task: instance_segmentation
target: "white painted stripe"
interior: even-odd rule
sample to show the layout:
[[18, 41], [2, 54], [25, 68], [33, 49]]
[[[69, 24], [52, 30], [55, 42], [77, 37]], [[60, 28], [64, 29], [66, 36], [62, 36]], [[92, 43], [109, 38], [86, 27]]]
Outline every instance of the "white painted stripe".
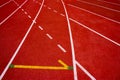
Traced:
[[81, 23], [71, 18], [69, 18], [70, 20], [80, 25], [85, 28], [98, 35], [111, 42], [118, 46], [120, 46], [120, 43], [117, 42], [107, 37], [96, 31], [92, 29]]
[[24, 11], [24, 9], [21, 10]]
[[107, 17], [101, 15], [90, 11], [76, 6], [69, 4], [67, 4], [67, 5], [78, 9], [84, 11], [95, 15], [103, 18], [116, 23], [120, 24], [120, 22]]
[[28, 17], [29, 18], [31, 19], [31, 16], [29, 14]]
[[53, 10], [53, 12], [57, 13], [59, 11]]
[[46, 36], [50, 39], [53, 39], [53, 37], [49, 34], [47, 32]]
[[[13, 55], [5, 68], [0, 77], [0, 80], [2, 80], [2, 79], [9, 68], [9, 67], [18, 53], [24, 42], [32, 28], [34, 24], [34, 22], [32, 22], [27, 32], [20, 43], [18, 47]], [[35, 21], [40, 13], [44, 3], [44, 0], [42, 2], [42, 4], [39, 9], [34, 19], [34, 21]]]
[[19, 5], [15, 0], [12, 0], [18, 7]]
[[59, 44], [56, 45], [65, 53], [68, 52]]
[[6, 21], [19, 10], [28, 0], [24, 0], [26, 1], [23, 3], [14, 11], [7, 17], [1, 22], [0, 21], [0, 25], [1, 25]]
[[38, 26], [40, 30], [42, 30], [44, 29], [40, 26]]
[[47, 7], [45, 4], [44, 7]]
[[26, 10], [24, 13], [27, 15], [27, 14]]
[[103, 6], [92, 3], [80, 0], [76, 0], [80, 2], [89, 4], [95, 6], [103, 8], [109, 10], [117, 12], [120, 12], [119, 10], [114, 9]]
[[120, 4], [115, 3], [106, 1], [104, 0], [97, 0], [99, 1], [107, 3], [118, 6], [120, 6]]
[[61, 0], [65, 13], [67, 21], [69, 33], [70, 42], [71, 44], [70, 43], [71, 47], [72, 57], [73, 66], [74, 80], [78, 80], [78, 78], [76, 66], [75, 59], [76, 61], [75, 57], [75, 53], [73, 39], [72, 34], [71, 27], [68, 15], [65, 4], [64, 4], [63, 0]]
[[52, 8], [48, 7], [49, 10]]
[[65, 17], [65, 15], [61, 13], [60, 15]]
[[0, 8], [10, 3], [12, 1], [10, 0], [9, 1], [1, 5], [0, 4]]
[[96, 80], [84, 67], [79, 63], [77, 62], [79, 61], [75, 61], [78, 66], [86, 75], [90, 77], [91, 80]]

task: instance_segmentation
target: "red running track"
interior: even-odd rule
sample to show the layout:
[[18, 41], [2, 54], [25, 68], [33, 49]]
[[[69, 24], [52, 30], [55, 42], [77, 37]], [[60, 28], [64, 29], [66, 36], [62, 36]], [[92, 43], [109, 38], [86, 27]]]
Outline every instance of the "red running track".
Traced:
[[[69, 37], [69, 33], [65, 10], [64, 10], [62, 2], [59, 0], [45, 0], [45, 2], [41, 0], [29, 0], [11, 16], [5, 21], [0, 26], [0, 63], [0, 74], [4, 76], [0, 79], [5, 80], [11, 79], [18, 80], [55, 80], [91, 80], [89, 79], [96, 80], [94, 79], [101, 80], [120, 80], [120, 68], [119, 70], [120, 64], [120, 55], [119, 57], [120, 49], [120, 39], [119, 34], [120, 30], [119, 28], [120, 24], [102, 17], [98, 16], [87, 11], [82, 9], [86, 9], [90, 11], [101, 15], [100, 9], [104, 11], [102, 15], [111, 19], [115, 20], [119, 22], [119, 15], [116, 14], [116, 12], [105, 10], [107, 9], [91, 6], [99, 10], [95, 12], [91, 10], [90, 5], [86, 4], [86, 7], [81, 5], [85, 3], [75, 2], [69, 3], [65, 1], [65, 5], [68, 12], [68, 16], [70, 21], [71, 31], [72, 31], [74, 47], [75, 51], [75, 62], [73, 62], [73, 58], [70, 38]], [[58, 67], [62, 65], [57, 61], [60, 59], [66, 64], [70, 66], [76, 65], [77, 71], [77, 75], [78, 76], [74, 75], [75, 68], [68, 70], [58, 70], [38, 69], [8, 68], [4, 75], [4, 71], [8, 63], [16, 52], [17, 54], [11, 64], [17, 65], [21, 65], [44, 66], [56, 66]], [[2, 15], [0, 19], [2, 21], [11, 14], [14, 10], [18, 8], [15, 2], [11, 2], [0, 8], [2, 12], [0, 15]], [[91, 1], [85, 0], [91, 3], [119, 10], [117, 6], [113, 7], [110, 7], [114, 5], [103, 2], [99, 2], [96, 0]], [[22, 0], [15, 0], [20, 5], [25, 2]], [[118, 16], [114, 18], [110, 15], [106, 15], [107, 12]], [[40, 8], [41, 8], [40, 15], [36, 16]], [[10, 5], [11, 9], [7, 9]], [[84, 69], [79, 66], [82, 65]], [[84, 71], [85, 68], [88, 72]], [[5, 2], [0, 1], [4, 4]], [[29, 34], [25, 37], [27, 33]], [[104, 3], [104, 5], [101, 4]], [[6, 11], [9, 10], [9, 12]]]

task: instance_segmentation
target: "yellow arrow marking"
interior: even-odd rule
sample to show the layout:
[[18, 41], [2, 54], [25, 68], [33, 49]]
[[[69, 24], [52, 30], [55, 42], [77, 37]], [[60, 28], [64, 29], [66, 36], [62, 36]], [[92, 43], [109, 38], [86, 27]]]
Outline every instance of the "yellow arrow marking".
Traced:
[[63, 60], [58, 60], [58, 61], [62, 66], [63, 67], [53, 66], [39, 66], [25, 65], [10, 65], [10, 68], [17, 68], [30, 69], [43, 69], [56, 70], [70, 70], [74, 69], [70, 66], [69, 66], [62, 61]]

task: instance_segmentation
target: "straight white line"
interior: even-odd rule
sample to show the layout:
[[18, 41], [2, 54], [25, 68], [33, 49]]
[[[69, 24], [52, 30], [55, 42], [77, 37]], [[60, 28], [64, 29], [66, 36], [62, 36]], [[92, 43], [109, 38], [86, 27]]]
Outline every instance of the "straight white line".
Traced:
[[78, 66], [85, 74], [91, 78], [91, 80], [96, 80], [84, 67], [79, 63], [77, 62], [79, 61], [75, 61]]
[[59, 11], [53, 10], [53, 12], [57, 13]]
[[38, 26], [40, 30], [42, 30], [44, 29], [40, 26]]
[[104, 0], [96, 0], [99, 1], [107, 3], [118, 6], [120, 6], [120, 4], [115, 3], [106, 1]]
[[46, 35], [48, 38], [52, 40], [53, 38], [51, 35], [47, 33]]
[[107, 17], [101, 15], [90, 11], [76, 6], [69, 4], [67, 4], [67, 5], [78, 9], [84, 11], [95, 15], [103, 18], [116, 23], [120, 24], [120, 22]]
[[60, 15], [65, 17], [65, 15], [61, 13]]
[[78, 24], [92, 32], [98, 35], [111, 42], [118, 46], [120, 46], [120, 43], [117, 42], [107, 37], [96, 31], [92, 29], [81, 23], [71, 18], [69, 18], [70, 20]]
[[[18, 53], [24, 42], [28, 35], [34, 24], [34, 23], [33, 21], [29, 28], [27, 32], [20, 43], [18, 47], [13, 55], [5, 68], [0, 77], [0, 80], [2, 80], [2, 79], [9, 68], [9, 67]], [[34, 19], [34, 21], [35, 21], [40, 13], [44, 3], [44, 0], [42, 2], [42, 4], [39, 9]]]
[[49, 10], [52, 8], [48, 7]]
[[59, 44], [56, 45], [65, 53], [68, 52]]
[[73, 39], [72, 34], [71, 27], [68, 15], [65, 4], [64, 4], [63, 0], [61, 0], [65, 13], [67, 21], [69, 33], [70, 42], [71, 44], [70, 43], [71, 47], [72, 56], [73, 68], [74, 80], [78, 80], [77, 70], [75, 60], [76, 60], [75, 57], [75, 53]]
[[85, 3], [99, 7], [113, 11], [118, 12], [120, 12], [119, 10], [114, 9], [103, 6], [92, 3], [80, 0], [76, 0], [83, 3]]
[[29, 14], [28, 17], [29, 18], [31, 19], [31, 16]]
[[12, 0], [18, 7], [19, 5], [15, 0]]
[[9, 1], [1, 5], [0, 4], [0, 8], [10, 3], [12, 1], [10, 0]]
[[19, 10], [28, 0], [24, 0], [26, 1], [23, 3], [14, 11], [7, 17], [1, 22], [0, 21], [0, 26], [6, 21]]

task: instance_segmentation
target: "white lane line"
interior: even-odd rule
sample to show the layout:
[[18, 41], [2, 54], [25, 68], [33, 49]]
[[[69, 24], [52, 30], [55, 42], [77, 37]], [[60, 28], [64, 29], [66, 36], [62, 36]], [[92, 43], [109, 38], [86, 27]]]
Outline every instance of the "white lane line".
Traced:
[[52, 8], [48, 7], [49, 10]]
[[56, 45], [65, 53], [68, 52], [59, 44]]
[[65, 17], [65, 15], [61, 13], [60, 15], [64, 17]]
[[64, 4], [63, 0], [61, 0], [65, 13], [67, 21], [69, 33], [70, 43], [71, 47], [72, 57], [73, 68], [74, 80], [78, 80], [77, 70], [75, 60], [76, 60], [75, 57], [75, 53], [73, 39], [72, 34], [71, 27], [68, 15], [65, 4]]
[[24, 13], [27, 15], [28, 13], [25, 11]]
[[75, 61], [78, 66], [85, 74], [91, 78], [91, 80], [96, 80], [84, 67], [77, 61]]
[[104, 0], [96, 0], [99, 1], [107, 3], [118, 6], [120, 6], [120, 4], [115, 3], [106, 1]]
[[18, 7], [19, 5], [15, 0], [12, 0]]
[[120, 12], [119, 10], [114, 9], [103, 6], [92, 3], [80, 0], [77, 0], [77, 1], [88, 4], [99, 7], [109, 10], [117, 12]]
[[[0, 77], [0, 80], [2, 80], [2, 79], [9, 68], [9, 67], [18, 53], [24, 42], [32, 28], [34, 24], [34, 22], [33, 22], [32, 22], [28, 30], [20, 43], [18, 47], [13, 55], [5, 68]], [[34, 19], [34, 21], [38, 18], [38, 16], [40, 13], [44, 3], [44, 0], [42, 2], [42, 4], [39, 9]]]
[[44, 29], [40, 26], [38, 26], [40, 30], [42, 30]]
[[7, 17], [1, 22], [0, 21], [0, 25], [1, 25], [6, 21], [18, 11], [28, 0], [24, 0], [26, 1], [23, 3], [14, 11]]
[[52, 40], [53, 38], [51, 35], [47, 33], [46, 35], [48, 38]]
[[12, 1], [10, 0], [9, 1], [1, 5], [0, 4], [0, 8], [10, 3]]
[[112, 19], [104, 16], [90, 11], [76, 6], [69, 4], [67, 4], [67, 5], [75, 8], [81, 10], [95, 15], [103, 18], [116, 23], [120, 24], [120, 22]]
[[36, 24], [37, 23], [34, 19], [33, 22], [34, 23]]
[[28, 17], [29, 18], [31, 19], [31, 16], [29, 14]]
[[59, 11], [53, 10], [53, 12], [57, 13]]
[[120, 43], [117, 42], [107, 37], [96, 31], [92, 29], [81, 23], [71, 18], [69, 18], [70, 20], [78, 24], [92, 32], [98, 35], [111, 42], [118, 46], [120, 46]]

